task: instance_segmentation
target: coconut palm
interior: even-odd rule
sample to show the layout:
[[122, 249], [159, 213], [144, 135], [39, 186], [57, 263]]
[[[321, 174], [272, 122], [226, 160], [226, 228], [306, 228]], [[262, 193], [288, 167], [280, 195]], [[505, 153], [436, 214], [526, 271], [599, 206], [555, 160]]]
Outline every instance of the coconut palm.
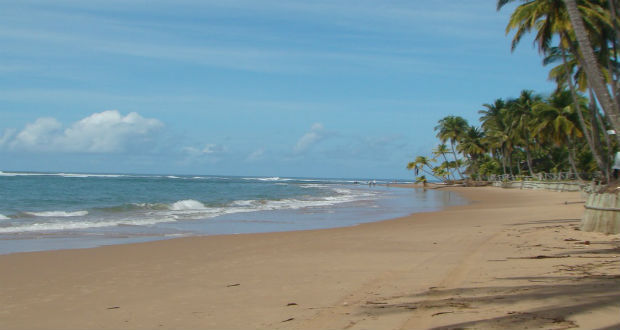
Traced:
[[[563, 0], [566, 6], [567, 10], [579, 48], [580, 55], [583, 60], [583, 65], [589, 84], [593, 89], [597, 99], [615, 130], [620, 133], [620, 109], [615, 95], [610, 95], [606, 82], [596, 57], [594, 51], [591, 41], [585, 26], [584, 21], [577, 4], [576, 0]], [[616, 134], [616, 139], [620, 144], [620, 134]]]
[[[451, 148], [454, 159], [458, 161], [458, 157], [455, 149], [455, 145], [457, 141], [461, 138], [468, 127], [467, 121], [463, 118], [459, 116], [448, 116], [439, 120], [438, 124], [435, 128], [436, 131], [438, 131], [437, 136], [440, 139], [441, 143], [445, 143], [446, 141], [450, 141]], [[460, 167], [455, 167], [461, 179], [463, 178], [463, 174]]]
[[[437, 157], [441, 156], [446, 164], [448, 161], [446, 154], [450, 152], [450, 151], [445, 143], [440, 143], [436, 148], [432, 150], [433, 156]], [[450, 173], [449, 172], [447, 176], [449, 181], [452, 179], [450, 175]]]
[[557, 91], [549, 97], [546, 102], [541, 102], [534, 106], [535, 117], [533, 133], [541, 142], [548, 142], [558, 147], [566, 146], [568, 150], [568, 159], [573, 171], [577, 176], [579, 172], [576, 165], [575, 145], [575, 141], [579, 138], [583, 137], [583, 133], [580, 129], [579, 120], [575, 110], [584, 112], [586, 108], [586, 101], [582, 98], [579, 107], [572, 107], [572, 97], [569, 91]]
[[486, 151], [486, 146], [484, 143], [484, 132], [474, 126], [470, 126], [460, 140], [457, 149], [467, 157], [469, 164], [468, 170], [467, 171], [470, 175], [477, 172], [479, 164], [478, 165], [478, 160]]
[[[580, 103], [572, 73], [576, 70], [575, 77], [579, 88], [584, 90], [587, 85], [585, 71], [579, 68], [586, 66], [581, 56], [577, 56], [579, 52], [575, 41], [572, 24], [564, 0], [527, 0], [515, 9], [506, 28], [507, 33], [516, 30], [512, 43], [513, 51], [525, 33], [536, 31], [535, 41], [540, 52], [549, 55], [544, 59], [544, 64], [561, 59], [563, 65], [550, 73], [556, 80], [568, 85], [575, 106]], [[579, 10], [585, 13], [586, 24], [582, 24], [585, 31], [586, 27], [592, 31], [608, 31], [611, 24], [602, 10], [600, 5], [595, 1], [580, 2]], [[597, 144], [598, 137], [597, 125], [591, 127], [595, 130], [590, 133], [586, 126], [586, 120], [581, 111], [575, 111], [579, 117], [579, 124], [589, 146], [600, 168], [606, 167], [606, 162], [600, 151], [600, 140]], [[606, 41], [603, 37], [601, 50], [607, 50], [599, 52], [602, 58], [608, 59], [599, 61], [606, 64], [611, 69]], [[498, 11], [506, 4], [515, 0], [498, 0]], [[558, 39], [558, 47], [549, 47], [555, 35]], [[598, 111], [594, 107], [591, 111], [591, 117], [598, 117]], [[615, 89], [615, 84], [612, 84], [612, 89]]]
[[434, 172], [434, 168], [432, 164], [436, 159], [429, 158], [422, 156], [417, 156], [413, 162], [409, 162], [406, 169], [413, 170], [416, 177], [418, 176], [420, 172], [424, 173], [427, 175], [431, 176], [440, 181], [444, 180], [440, 177], [436, 176]]
[[527, 90], [523, 90], [518, 98], [508, 102], [507, 111], [507, 115], [511, 123], [511, 137], [523, 148], [526, 158], [526, 163], [530, 176], [534, 176], [534, 173], [532, 161], [532, 148], [534, 144], [530, 124], [533, 115], [532, 110], [536, 104], [542, 101], [542, 98], [538, 95], [534, 95], [533, 91]]
[[503, 99], [497, 99], [491, 104], [482, 104], [487, 109], [479, 110], [481, 125], [484, 132], [483, 142], [497, 159], [501, 160], [503, 173], [506, 174], [507, 162], [510, 158], [507, 153], [512, 151], [510, 137], [510, 127], [506, 123], [505, 116], [507, 104]]

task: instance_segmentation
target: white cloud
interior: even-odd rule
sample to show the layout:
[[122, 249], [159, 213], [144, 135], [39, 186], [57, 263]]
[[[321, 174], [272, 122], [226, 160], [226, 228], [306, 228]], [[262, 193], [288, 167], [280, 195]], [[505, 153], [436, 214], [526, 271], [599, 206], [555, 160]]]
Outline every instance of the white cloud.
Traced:
[[99, 113], [95, 113], [78, 121], [63, 130], [63, 124], [56, 119], [49, 117], [39, 118], [32, 123], [30, 123], [13, 137], [5, 135], [0, 141], [0, 147], [7, 146], [13, 150], [61, 152], [109, 153], [126, 151], [131, 146], [139, 145], [150, 140], [154, 132], [164, 125], [157, 119], [145, 118], [134, 112], [122, 116], [118, 110], [107, 110]]
[[260, 148], [250, 153], [246, 159], [246, 161], [255, 161], [260, 159], [264, 157], [265, 151], [263, 148]]
[[224, 153], [228, 150], [224, 146], [215, 144], [206, 144], [203, 148], [199, 148], [191, 146], [183, 147], [181, 150], [190, 156], [213, 155], [216, 155]]
[[311, 128], [310, 131], [303, 135], [298, 141], [293, 150], [296, 153], [301, 153], [307, 150], [312, 146], [321, 141], [325, 136], [325, 131], [324, 127], [322, 123], [314, 123]]
[[8, 143], [15, 133], [17, 131], [14, 129], [6, 129], [3, 134], [1, 138], [0, 136], [0, 147]]

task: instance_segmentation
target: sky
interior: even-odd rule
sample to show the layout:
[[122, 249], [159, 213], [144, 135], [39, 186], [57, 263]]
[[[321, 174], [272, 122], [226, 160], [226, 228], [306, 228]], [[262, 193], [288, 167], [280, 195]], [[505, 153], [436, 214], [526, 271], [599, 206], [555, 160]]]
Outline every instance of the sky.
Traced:
[[413, 179], [413, 174], [405, 166], [418, 155], [428, 155], [438, 143], [434, 129], [439, 119], [448, 115], [459, 115], [479, 126], [477, 110], [499, 98], [516, 97], [523, 88], [549, 94], [554, 88], [529, 37], [512, 53], [505, 26], [514, 6], [497, 11], [494, 0], [391, 1], [387, 0], [173, 0], [19, 0], [0, 0], [0, 170], [103, 173], [140, 173], [304, 177]]

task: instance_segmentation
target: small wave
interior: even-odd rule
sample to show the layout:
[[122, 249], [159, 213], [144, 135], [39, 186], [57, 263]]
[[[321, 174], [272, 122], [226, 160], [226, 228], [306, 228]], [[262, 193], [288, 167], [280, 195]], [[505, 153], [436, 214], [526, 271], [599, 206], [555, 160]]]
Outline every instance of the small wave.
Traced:
[[253, 178], [242, 178], [245, 180], [249, 180], [266, 181], [281, 181], [279, 180], [285, 181], [289, 181], [292, 179], [282, 179], [279, 177], [257, 177]]
[[0, 220], [6, 220], [10, 219], [10, 218], [2, 214], [0, 214]]
[[180, 177], [171, 175], [167, 175], [169, 176], [166, 176], [166, 178], [175, 179], [180, 179]]
[[75, 211], [71, 212], [63, 211], [45, 211], [43, 212], [23, 212], [26, 214], [39, 217], [69, 217], [84, 216], [88, 214], [88, 211]]
[[4, 172], [0, 171], [0, 176], [59, 176], [69, 178], [79, 178], [96, 177], [109, 178], [126, 177], [129, 175], [113, 174], [93, 174], [71, 173], [49, 173], [27, 172]]
[[206, 206], [202, 203], [198, 201], [189, 199], [190, 200], [184, 200], [178, 201], [170, 205], [170, 210], [176, 211], [191, 210], [201, 210], [206, 209]]
[[0, 227], [0, 234], [6, 234], [27, 232], [50, 231], [77, 230], [83, 229], [121, 226], [146, 226], [166, 222], [171, 222], [176, 221], [172, 218], [159, 218], [157, 219], [145, 219], [127, 220], [105, 221], [100, 221], [96, 222], [92, 221], [78, 222], [67, 222], [39, 223], [10, 227]]
[[231, 203], [234, 206], [240, 206], [245, 207], [254, 205], [257, 202], [254, 200], [238, 200]]

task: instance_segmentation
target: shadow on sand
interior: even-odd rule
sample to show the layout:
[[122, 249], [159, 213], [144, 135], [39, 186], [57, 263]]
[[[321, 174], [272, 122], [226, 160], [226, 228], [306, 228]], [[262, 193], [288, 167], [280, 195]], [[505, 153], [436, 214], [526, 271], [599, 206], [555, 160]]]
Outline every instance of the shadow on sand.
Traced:
[[[524, 329], [531, 328], [558, 329], [568, 329], [580, 326], [570, 319], [572, 315], [592, 313], [599, 309], [614, 308], [620, 311], [620, 276], [617, 271], [612, 271], [613, 275], [602, 275], [597, 271], [604, 267], [618, 270], [620, 247], [616, 242], [597, 242], [611, 247], [607, 249], [581, 250], [557, 253], [554, 257], [586, 258], [586, 264], [556, 265], [558, 276], [510, 277], [496, 279], [500, 281], [506, 281], [507, 286], [487, 286], [456, 288], [450, 289], [432, 288], [422, 293], [395, 297], [377, 302], [368, 301], [361, 312], [367, 316], [378, 316], [394, 313], [412, 313], [411, 318], [426, 316], [441, 318], [444, 325], [432, 329]], [[619, 323], [600, 329], [620, 329]], [[520, 283], [512, 286], [508, 283]], [[532, 284], [523, 285], [524, 281]]]

